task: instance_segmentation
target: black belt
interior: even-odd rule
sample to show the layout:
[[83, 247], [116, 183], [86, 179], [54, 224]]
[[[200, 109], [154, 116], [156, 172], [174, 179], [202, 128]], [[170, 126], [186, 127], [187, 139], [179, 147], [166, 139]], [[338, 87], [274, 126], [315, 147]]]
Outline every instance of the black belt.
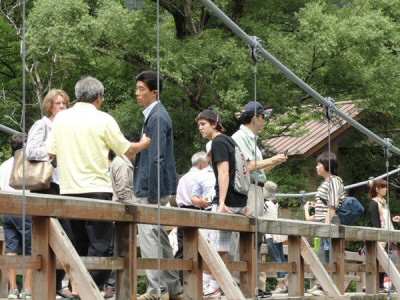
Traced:
[[255, 183], [257, 182], [251, 182], [251, 184], [258, 185], [260, 187], [264, 187], [264, 184], [266, 183], [259, 182]]

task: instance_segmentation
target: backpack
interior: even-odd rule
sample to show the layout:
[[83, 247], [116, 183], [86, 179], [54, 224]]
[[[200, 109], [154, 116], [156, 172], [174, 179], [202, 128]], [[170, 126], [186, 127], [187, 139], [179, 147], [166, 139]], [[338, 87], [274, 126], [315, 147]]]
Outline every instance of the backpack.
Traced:
[[235, 174], [233, 182], [231, 184], [235, 192], [240, 194], [247, 195], [249, 191], [250, 187], [250, 173], [247, 161], [245, 157], [236, 142], [230, 137], [226, 136], [227, 139], [231, 144], [234, 148], [235, 154], [234, 152], [235, 158]]
[[339, 217], [340, 219], [341, 225], [352, 225], [355, 221], [357, 219], [364, 213], [364, 208], [356, 198], [352, 197], [346, 197], [344, 201], [341, 206], [337, 208], [336, 213]]

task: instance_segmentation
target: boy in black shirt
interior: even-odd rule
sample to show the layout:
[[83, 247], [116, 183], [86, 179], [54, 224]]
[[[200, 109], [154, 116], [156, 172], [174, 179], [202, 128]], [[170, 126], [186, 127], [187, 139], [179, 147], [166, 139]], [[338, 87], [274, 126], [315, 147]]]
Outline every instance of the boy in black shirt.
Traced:
[[[200, 113], [196, 119], [198, 123], [200, 133], [203, 137], [212, 141], [211, 152], [211, 162], [216, 179], [216, 195], [213, 201], [212, 211], [217, 211], [222, 213], [237, 214], [244, 214], [247, 202], [247, 195], [243, 195], [236, 192], [233, 187], [235, 172], [235, 150], [232, 144], [231, 137], [224, 135], [225, 131], [221, 122], [221, 118], [217, 112], [211, 109], [207, 109]], [[210, 242], [213, 244], [223, 260], [227, 260], [231, 236], [232, 232], [215, 230], [210, 232]], [[204, 299], [217, 297], [220, 295], [219, 284], [212, 279], [204, 291]]]

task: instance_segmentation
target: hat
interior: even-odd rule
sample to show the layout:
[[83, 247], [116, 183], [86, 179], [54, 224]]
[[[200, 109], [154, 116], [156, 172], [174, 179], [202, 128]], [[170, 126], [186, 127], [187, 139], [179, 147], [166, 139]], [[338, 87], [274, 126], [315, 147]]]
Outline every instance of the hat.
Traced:
[[217, 129], [221, 131], [221, 132], [225, 132], [226, 131], [222, 125], [222, 120], [218, 112], [212, 109], [207, 109], [203, 111], [197, 116], [197, 120], [202, 118], [203, 117], [213, 121], [217, 124]]
[[206, 150], [207, 154], [211, 151], [212, 141], [210, 140], [211, 141], [207, 142], [206, 146]]
[[265, 202], [266, 201], [272, 201], [276, 200], [276, 198], [275, 194], [277, 189], [277, 185], [273, 182], [271, 181], [267, 181], [264, 185], [263, 194]]
[[259, 114], [265, 114], [263, 115], [268, 116], [271, 114], [271, 110], [265, 110], [264, 108], [259, 102], [255, 101], [251, 101], [244, 105], [244, 106], [241, 111], [241, 114], [254, 114], [255, 111], [257, 116]]

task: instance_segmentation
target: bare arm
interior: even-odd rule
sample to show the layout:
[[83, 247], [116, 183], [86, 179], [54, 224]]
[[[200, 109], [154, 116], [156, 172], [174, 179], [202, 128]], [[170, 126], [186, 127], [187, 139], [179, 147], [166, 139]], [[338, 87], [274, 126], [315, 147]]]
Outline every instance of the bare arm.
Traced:
[[233, 212], [229, 211], [225, 204], [225, 202], [229, 185], [229, 162], [227, 161], [221, 161], [223, 162], [218, 162], [217, 166], [218, 172], [219, 197], [219, 207], [218, 211], [221, 212], [227, 213], [231, 213]]
[[279, 154], [270, 158], [265, 159], [255, 162], [257, 161], [249, 161], [249, 168], [251, 172], [256, 171], [254, 170], [264, 169], [267, 171], [271, 170], [274, 167], [286, 161], [288, 157], [283, 154]]

